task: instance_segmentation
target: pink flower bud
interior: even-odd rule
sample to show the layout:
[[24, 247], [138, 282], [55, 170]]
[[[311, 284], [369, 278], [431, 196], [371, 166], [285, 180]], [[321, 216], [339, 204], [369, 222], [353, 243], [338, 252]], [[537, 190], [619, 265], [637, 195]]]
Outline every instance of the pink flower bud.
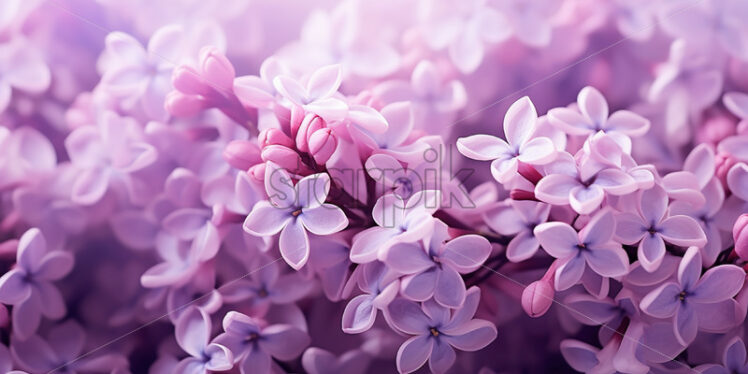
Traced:
[[549, 309], [552, 304], [555, 293], [552, 284], [544, 279], [533, 282], [524, 289], [521, 298], [521, 303], [523, 310], [531, 317], [536, 318], [545, 314]]
[[269, 128], [262, 131], [258, 136], [258, 142], [261, 148], [271, 145], [281, 145], [289, 148], [293, 148], [294, 144], [292, 140], [284, 133], [280, 130], [275, 128]]
[[229, 92], [233, 92], [233, 81], [235, 77], [235, 70], [233, 66], [223, 53], [215, 47], [209, 46], [202, 49], [200, 53], [201, 69], [203, 73], [203, 78], [212, 86], [216, 89], [224, 90]]
[[738, 161], [730, 154], [721, 152], [716, 155], [715, 160], [716, 168], [715, 172], [715, 176], [719, 180], [726, 191], [728, 191], [727, 180], [727, 175], [730, 170]]
[[306, 113], [303, 108], [296, 106], [292, 106], [289, 119], [289, 126], [292, 139], [295, 138], [301, 124], [306, 118]]
[[185, 94], [206, 96], [210, 94], [211, 89], [197, 71], [188, 66], [182, 65], [175, 68], [172, 74], [172, 82], [175, 89]]
[[744, 213], [737, 219], [733, 227], [733, 235], [735, 246], [735, 251], [743, 260], [748, 260], [748, 213]]
[[335, 151], [338, 145], [337, 138], [332, 132], [332, 130], [328, 128], [324, 128], [316, 131], [309, 137], [309, 151], [317, 164], [322, 165], [326, 163]]
[[296, 141], [296, 146], [300, 151], [305, 152], [309, 152], [309, 147], [308, 142], [311, 135], [315, 132], [325, 127], [325, 123], [322, 118], [314, 114], [308, 113], [304, 118], [300, 125], [295, 137]]
[[282, 168], [287, 170], [292, 173], [303, 173], [312, 172], [302, 162], [300, 155], [293, 149], [280, 145], [269, 145], [262, 149], [261, 156], [264, 161], [271, 161], [273, 162]]
[[247, 174], [255, 181], [260, 183], [264, 183], [265, 171], [265, 167], [266, 169], [265, 163], [261, 163], [255, 165], [251, 167], [247, 170]]
[[165, 102], [165, 109], [171, 114], [177, 117], [191, 117], [196, 115], [206, 108], [208, 108], [203, 98], [199, 96], [184, 94], [178, 91], [172, 91], [167, 96]]
[[225, 148], [223, 152], [223, 157], [232, 167], [242, 170], [247, 170], [254, 165], [260, 164], [262, 161], [258, 147], [252, 142], [244, 140], [236, 140], [229, 143]]

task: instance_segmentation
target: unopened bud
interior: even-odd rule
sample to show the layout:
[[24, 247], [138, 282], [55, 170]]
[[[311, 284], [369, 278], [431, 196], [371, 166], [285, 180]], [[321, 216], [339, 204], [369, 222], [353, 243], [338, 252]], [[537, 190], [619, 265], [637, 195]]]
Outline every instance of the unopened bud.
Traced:
[[325, 124], [321, 117], [314, 114], [308, 113], [304, 118], [296, 132], [296, 146], [300, 151], [305, 152], [309, 152], [309, 147], [308, 142], [310, 135], [319, 130], [325, 127]]
[[281, 145], [289, 148], [293, 148], [294, 144], [292, 140], [282, 131], [278, 129], [274, 128], [268, 128], [259, 133], [258, 140], [261, 148], [271, 145]]
[[206, 108], [207, 106], [204, 100], [201, 96], [189, 95], [176, 91], [172, 91], [167, 96], [165, 100], [165, 110], [176, 117], [191, 117], [196, 115]]
[[734, 247], [735, 251], [741, 259], [748, 260], [748, 213], [744, 213], [737, 219], [733, 227], [733, 237], [735, 246]]
[[536, 318], [545, 314], [549, 309], [552, 304], [555, 293], [552, 284], [546, 280], [543, 279], [533, 282], [524, 289], [521, 298], [521, 303], [523, 310], [531, 317]]
[[253, 180], [260, 183], [264, 183], [266, 165], [265, 163], [261, 163], [250, 167], [247, 171], [247, 173], [250, 177]]
[[223, 157], [232, 167], [242, 170], [247, 170], [254, 165], [261, 163], [262, 161], [258, 147], [252, 142], [244, 140], [234, 140], [225, 147], [223, 153]]
[[215, 88], [231, 92], [233, 91], [233, 83], [235, 76], [235, 70], [233, 66], [223, 53], [215, 47], [209, 46], [202, 49], [200, 53], [201, 69], [203, 73], [203, 77], [209, 84]]
[[207, 96], [210, 92], [210, 88], [205, 81], [196, 70], [188, 66], [182, 65], [175, 68], [172, 74], [172, 82], [175, 89], [185, 94]]
[[261, 156], [264, 161], [270, 161], [276, 164], [282, 168], [288, 170], [289, 172], [299, 174], [311, 172], [311, 170], [304, 165], [299, 154], [294, 149], [279, 145], [270, 145], [262, 149]]
[[317, 164], [322, 165], [326, 163], [335, 151], [338, 145], [337, 138], [332, 132], [332, 130], [328, 128], [324, 128], [316, 131], [309, 137], [309, 151]]

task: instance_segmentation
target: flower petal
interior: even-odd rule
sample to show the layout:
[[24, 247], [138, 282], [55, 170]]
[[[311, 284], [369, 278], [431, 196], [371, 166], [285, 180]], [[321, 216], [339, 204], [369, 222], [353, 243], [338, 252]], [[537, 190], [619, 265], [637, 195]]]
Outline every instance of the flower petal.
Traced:
[[659, 233], [666, 242], [681, 246], [696, 246], [701, 247], [706, 244], [706, 236], [703, 230], [696, 220], [687, 216], [678, 215], [667, 218], [658, 225]]
[[648, 272], [652, 272], [658, 269], [664, 258], [666, 251], [665, 243], [659, 235], [646, 234], [643, 238], [638, 247], [637, 256], [642, 267]]
[[577, 284], [581, 279], [585, 269], [585, 261], [582, 256], [576, 256], [571, 258], [560, 266], [557, 269], [555, 273], [555, 287], [557, 291], [563, 291]]
[[293, 218], [288, 210], [273, 206], [270, 202], [264, 200], [257, 203], [246, 218], [243, 225], [245, 231], [256, 236], [268, 236], [276, 234], [282, 230]]
[[281, 232], [279, 242], [279, 246], [281, 254], [285, 261], [297, 271], [305, 265], [309, 257], [309, 238], [301, 220], [296, 220], [288, 223]]
[[448, 241], [440, 258], [448, 263], [460, 273], [468, 273], [477, 269], [486, 261], [491, 251], [491, 246], [487, 239], [481, 236], [475, 235], [464, 235]]
[[546, 164], [554, 160], [556, 156], [556, 151], [551, 139], [544, 137], [538, 137], [530, 140], [522, 145], [519, 152], [518, 160], [525, 163], [536, 165], [541, 165]]
[[676, 312], [680, 304], [678, 296], [682, 290], [675, 282], [668, 282], [647, 294], [642, 300], [640, 304], [642, 311], [656, 318], [667, 318], [673, 316]]
[[602, 127], [607, 121], [609, 112], [608, 104], [603, 96], [598, 90], [591, 86], [587, 86], [580, 91], [577, 98], [577, 102], [579, 106], [579, 110], [598, 127]]
[[620, 110], [613, 113], [607, 120], [605, 127], [607, 131], [613, 130], [632, 137], [641, 136], [647, 133], [650, 127], [650, 121], [643, 117], [633, 112], [626, 110]]
[[263, 329], [261, 333], [262, 338], [258, 343], [262, 350], [268, 353], [272, 356], [281, 360], [290, 360], [298, 357], [309, 344], [311, 340], [307, 333], [294, 326], [286, 324], [279, 324], [277, 325], [272, 325]]
[[542, 178], [535, 187], [535, 196], [540, 200], [547, 203], [557, 205], [568, 204], [572, 189], [581, 185], [576, 178], [568, 175], [560, 174], [551, 174]]
[[445, 266], [441, 270], [437, 270], [436, 286], [434, 290], [434, 299], [440, 304], [455, 309], [461, 306], [465, 299], [465, 284], [458, 272], [449, 266]]
[[429, 367], [432, 373], [439, 374], [446, 373], [454, 364], [456, 360], [456, 354], [453, 348], [449, 344], [442, 340], [436, 339], [433, 348], [429, 361]]
[[497, 137], [489, 135], [479, 134], [457, 139], [456, 145], [460, 153], [469, 158], [482, 161], [494, 160], [503, 156], [511, 152], [510, 146], [503, 140]]
[[433, 268], [421, 273], [406, 276], [402, 278], [401, 285], [401, 293], [403, 296], [412, 300], [420, 301], [424, 301], [433, 296], [438, 280], [438, 276], [436, 268]]
[[561, 222], [549, 222], [537, 226], [534, 230], [534, 234], [545, 251], [553, 257], [561, 259], [576, 255], [578, 251], [579, 238], [576, 231], [572, 227], [565, 223]]
[[688, 300], [703, 303], [714, 303], [728, 299], [736, 295], [741, 289], [745, 280], [745, 271], [740, 267], [733, 265], [720, 265], [710, 269], [704, 273], [700, 280], [696, 284]]
[[470, 352], [479, 350], [485, 347], [493, 341], [497, 335], [497, 331], [495, 325], [488, 321], [478, 319], [474, 319], [454, 328], [444, 330], [445, 335], [444, 340], [457, 349]]
[[412, 274], [421, 272], [431, 267], [435, 266], [434, 262], [427, 254], [421, 243], [399, 243], [392, 246], [386, 253], [384, 257], [384, 261], [388, 266], [394, 270], [404, 274]]
[[427, 335], [420, 336], [415, 336], [409, 339], [402, 344], [397, 352], [396, 361], [398, 371], [403, 374], [413, 372], [420, 368], [428, 359], [432, 353], [434, 341]]
[[509, 108], [504, 118], [503, 127], [507, 142], [511, 145], [517, 147], [525, 143], [535, 128], [537, 117], [537, 113], [534, 105], [529, 97], [525, 96], [513, 103]]
[[680, 343], [686, 346], [693, 342], [698, 332], [698, 320], [694, 309], [685, 303], [680, 305], [676, 313], [674, 323], [674, 330], [676, 338]]
[[427, 332], [429, 328], [429, 320], [417, 303], [403, 299], [396, 299], [388, 305], [386, 311], [389, 323], [396, 328], [401, 331], [408, 334], [423, 334]]
[[360, 333], [369, 330], [374, 323], [376, 318], [376, 309], [372, 306], [373, 296], [368, 294], [364, 294], [355, 297], [348, 302], [343, 313], [342, 320], [342, 329], [345, 333], [352, 334]]

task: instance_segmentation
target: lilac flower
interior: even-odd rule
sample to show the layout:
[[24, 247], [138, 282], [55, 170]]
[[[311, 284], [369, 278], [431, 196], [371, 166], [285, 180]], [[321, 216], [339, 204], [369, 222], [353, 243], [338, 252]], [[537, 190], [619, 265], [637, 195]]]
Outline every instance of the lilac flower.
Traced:
[[559, 154], [556, 161], [546, 166], [547, 175], [540, 180], [535, 187], [534, 193], [538, 200], [551, 204], [558, 205], [569, 204], [578, 214], [589, 214], [599, 207], [607, 194], [614, 195], [623, 195], [631, 193], [638, 188], [637, 181], [627, 173], [617, 168], [604, 164], [602, 169], [596, 165], [584, 165], [579, 167], [571, 155], [565, 152]]
[[343, 298], [347, 298], [346, 286], [353, 277], [353, 268], [350, 259], [350, 236], [354, 234], [350, 230], [342, 233], [324, 237], [314, 236], [310, 239], [311, 246], [316, 249], [310, 255], [309, 263], [311, 267], [320, 279], [322, 289], [328, 299], [332, 301], [337, 301]]
[[683, 201], [675, 201], [670, 206], [670, 214], [674, 216], [681, 215], [688, 216], [697, 220], [706, 237], [706, 241], [701, 250], [705, 266], [711, 266], [723, 248], [720, 230], [715, 221], [716, 216], [722, 207], [724, 200], [724, 189], [716, 179], [711, 179], [702, 191], [706, 201], [704, 205], [699, 209], [695, 209], [693, 205]]
[[630, 111], [625, 110], [615, 111], [610, 117], [608, 104], [600, 92], [593, 87], [587, 86], [579, 92], [577, 100], [578, 111], [573, 109], [565, 108], [558, 108], [548, 111], [549, 122], [569, 135], [592, 135], [599, 131], [603, 131], [613, 137], [626, 153], [631, 153], [631, 141], [629, 137], [645, 135], [651, 125], [648, 120]]
[[[194, 56], [202, 45], [188, 45], [200, 39], [191, 38], [183, 28], [177, 25], [169, 25], [156, 30], [151, 37], [146, 49], [133, 36], [120, 32], [114, 32], [107, 35], [104, 60], [105, 70], [102, 83], [109, 92], [116, 96], [124, 98], [129, 101], [131, 106], [136, 104], [140, 105], [147, 114], [153, 118], [164, 120], [167, 114], [163, 104], [167, 94], [172, 89], [171, 78], [172, 70], [179, 64], [187, 61]], [[208, 33], [201, 35], [206, 45], [214, 45], [221, 36]]]
[[513, 262], [520, 262], [532, 257], [536, 252], [540, 244], [534, 235], [533, 231], [536, 226], [545, 222], [548, 218], [550, 212], [551, 206], [547, 204], [528, 201], [507, 200], [502, 204], [490, 209], [483, 213], [485, 223], [493, 230], [502, 235], [514, 237], [509, 243], [506, 250], [506, 255], [509, 260]]
[[712, 364], [699, 365], [696, 369], [699, 373], [717, 374], [742, 373], [748, 372], [748, 364], [746, 361], [746, 349], [743, 340], [739, 337], [734, 337], [727, 343], [722, 356], [722, 365]]
[[538, 0], [529, 3], [519, 0], [503, 0], [499, 2], [499, 8], [509, 22], [512, 30], [512, 35], [526, 45], [537, 48], [546, 46], [551, 42], [552, 34], [552, 25], [551, 18], [555, 15], [558, 10], [560, 3], [552, 1]]
[[406, 201], [394, 194], [386, 194], [378, 199], [372, 211], [372, 216], [377, 225], [361, 232], [354, 236], [350, 254], [351, 261], [357, 263], [367, 263], [378, 259], [382, 259], [387, 249], [398, 242], [414, 242], [424, 237], [428, 234], [433, 222], [432, 214], [437, 210], [442, 195], [437, 191], [421, 191], [415, 193]]
[[314, 113], [324, 118], [329, 121], [343, 118], [347, 115], [348, 109], [348, 105], [343, 101], [333, 96], [338, 91], [342, 78], [342, 72], [340, 66], [336, 65], [331, 65], [316, 70], [308, 79], [304, 86], [298, 81], [286, 75], [279, 75], [274, 78], [273, 83], [276, 90], [286, 99], [292, 103], [303, 108], [308, 112]]
[[[716, 42], [728, 53], [739, 59], [748, 59], [748, 39], [746, 35], [748, 29], [741, 20], [748, 15], [748, 9], [743, 2], [734, 0], [726, 0], [705, 4], [697, 4], [687, 7], [681, 7], [676, 3], [665, 3], [661, 10], [660, 21], [664, 30], [669, 33], [700, 45], [709, 45]], [[676, 11], [678, 16], [668, 16]]]
[[176, 322], [175, 327], [175, 337], [180, 347], [191, 356], [180, 361], [175, 368], [175, 372], [199, 374], [200, 373], [206, 374], [210, 371], [221, 371], [233, 368], [233, 356], [232, 351], [225, 346], [218, 343], [210, 343], [210, 335], [212, 331], [210, 316], [204, 311], [197, 307], [191, 307], [184, 312]]
[[102, 116], [97, 126], [91, 126], [81, 127], [72, 132], [65, 140], [65, 147], [74, 166], [81, 171], [73, 185], [72, 200], [77, 203], [85, 205], [95, 204], [102, 199], [112, 184], [119, 183], [128, 188], [132, 188], [130, 174], [143, 169], [155, 162], [157, 157], [157, 151], [153, 146], [138, 139], [141, 135], [139, 125], [131, 118], [121, 117], [111, 112], [106, 112]]
[[60, 292], [55, 286], [53, 282], [64, 277], [73, 269], [74, 257], [69, 253], [61, 251], [50, 251], [42, 234], [38, 229], [32, 228], [25, 233], [19, 241], [16, 260], [17, 264], [15, 268], [5, 273], [0, 279], [0, 302], [13, 306], [14, 333], [24, 340], [33, 334], [39, 326], [42, 315], [51, 319], [58, 319], [63, 317], [66, 312], [65, 302]]
[[409, 81], [399, 80], [385, 81], [374, 88], [374, 95], [389, 104], [405, 101], [410, 101], [413, 107], [414, 123], [414, 129], [431, 129], [434, 124], [448, 126], [451, 118], [455, 112], [465, 107], [467, 102], [467, 94], [461, 80], [451, 79], [438, 69], [433, 62], [425, 60], [418, 63], [413, 70]]
[[382, 262], [371, 262], [363, 265], [357, 269], [357, 283], [359, 287], [364, 294], [359, 295], [350, 300], [343, 313], [342, 322], [342, 328], [344, 332], [351, 334], [361, 333], [370, 329], [375, 322], [378, 310], [385, 310], [389, 304], [397, 296], [400, 285], [400, 281], [398, 278], [399, 273], [387, 268]]
[[287, 324], [263, 325], [262, 321], [256, 320], [239, 312], [231, 311], [223, 318], [223, 327], [225, 332], [216, 337], [213, 344], [220, 344], [227, 347], [233, 354], [234, 362], [239, 364], [241, 374], [255, 373], [262, 374], [271, 373], [272, 359], [290, 360], [300, 355], [305, 347], [309, 345], [310, 340], [307, 334], [298, 328]]
[[556, 290], [562, 291], [578, 283], [582, 277], [587, 265], [596, 273], [604, 277], [617, 277], [626, 274], [628, 270], [628, 259], [620, 244], [613, 240], [615, 224], [615, 219], [612, 212], [606, 209], [599, 212], [577, 233], [574, 228], [563, 222], [548, 222], [537, 226], [534, 230], [535, 237], [546, 252], [561, 261], [561, 266], [555, 271], [555, 284]]
[[487, 5], [485, 0], [472, 0], [456, 5], [452, 3], [441, 1], [427, 3], [424, 10], [425, 20], [423, 27], [426, 41], [430, 47], [436, 50], [448, 48], [449, 55], [454, 64], [462, 73], [469, 74], [476, 70], [483, 60], [484, 52], [484, 43], [498, 43], [508, 38], [510, 34], [509, 24], [504, 15], [495, 9]]
[[280, 95], [273, 85], [273, 81], [275, 77], [288, 74], [288, 70], [284, 64], [278, 59], [273, 57], [268, 57], [262, 64], [259, 71], [259, 76], [247, 76], [237, 77], [234, 81], [234, 85], [233, 89], [239, 99], [245, 104], [260, 108], [272, 109], [272, 107]]
[[380, 110], [381, 114], [386, 120], [389, 125], [386, 132], [382, 133], [374, 133], [359, 126], [353, 126], [348, 129], [354, 136], [356, 140], [369, 149], [375, 154], [384, 154], [389, 155], [403, 162], [419, 162], [423, 161], [423, 152], [429, 147], [426, 143], [418, 140], [414, 141], [408, 141], [411, 137], [414, 124], [414, 113], [412, 103], [405, 101], [398, 101], [385, 106]]
[[[673, 326], [676, 337], [681, 344], [686, 345], [690, 344], [696, 336], [699, 326], [699, 321], [703, 318], [710, 318], [709, 313], [720, 313], [715, 305], [734, 296], [742, 287], [745, 277], [745, 272], [739, 267], [732, 265], [722, 265], [711, 268], [701, 275], [702, 263], [701, 255], [696, 247], [689, 247], [678, 268], [677, 282], [667, 282], [645, 296], [642, 300], [640, 306], [643, 312], [658, 318], [668, 318], [673, 317]], [[699, 307], [708, 309], [711, 305], [712, 309], [701, 317], [697, 311]]]
[[473, 286], [467, 293], [464, 305], [450, 313], [450, 309], [443, 307], [432, 301], [425, 301], [420, 308], [417, 303], [403, 299], [398, 299], [392, 302], [388, 308], [388, 320], [396, 329], [413, 336], [400, 346], [397, 355], [397, 368], [400, 373], [408, 373], [416, 371], [428, 360], [430, 370], [435, 373], [443, 373], [453, 366], [456, 359], [455, 348], [464, 351], [475, 351], [483, 348], [492, 342], [497, 336], [496, 327], [488, 321], [473, 318], [480, 299], [480, 290]]
[[37, 94], [45, 91], [49, 87], [51, 80], [51, 73], [40, 52], [30, 45], [22, 38], [16, 38], [7, 43], [0, 42], [0, 113], [4, 112], [10, 103], [13, 89], [33, 94]]
[[252, 272], [245, 278], [226, 285], [219, 290], [225, 303], [236, 303], [247, 300], [247, 306], [258, 315], [264, 315], [269, 309], [272, 304], [287, 304], [292, 303], [306, 296], [312, 288], [313, 284], [304, 281], [300, 274], [296, 273], [286, 274], [280, 274], [281, 270], [277, 263], [273, 262], [265, 256], [253, 258], [248, 267]]
[[542, 137], [531, 139], [532, 134], [536, 127], [537, 115], [534, 105], [527, 96], [512, 104], [505, 115], [503, 128], [507, 141], [488, 135], [475, 135], [458, 139], [457, 144], [458, 150], [467, 157], [478, 160], [492, 160], [491, 171], [495, 179], [501, 183], [505, 183], [515, 176], [517, 171], [519, 162], [535, 165], [541, 165], [553, 161], [556, 155], [552, 141], [548, 138]]
[[296, 269], [303, 267], [308, 260], [310, 248], [307, 230], [318, 235], [327, 235], [340, 231], [348, 224], [348, 220], [341, 209], [331, 204], [325, 203], [330, 186], [330, 177], [326, 174], [317, 174], [305, 177], [293, 187], [289, 173], [269, 161], [266, 168], [265, 188], [270, 197], [269, 201], [262, 201], [255, 205], [244, 223], [245, 231], [257, 236], [272, 235], [281, 232], [279, 246], [283, 257], [289, 265]]
[[478, 269], [488, 257], [491, 251], [490, 243], [483, 237], [476, 235], [465, 235], [454, 238], [450, 238], [447, 231], [448, 227], [442, 221], [437, 221], [434, 225], [430, 238], [414, 243], [398, 243], [385, 251], [383, 260], [390, 268], [407, 275], [402, 278], [400, 294], [410, 300], [425, 301], [433, 297], [436, 302], [446, 307], [457, 308], [461, 306], [465, 297], [465, 285], [460, 275], [469, 273]]
[[[35, 334], [26, 339], [14, 339], [11, 343], [11, 351], [20, 366], [33, 373], [44, 372], [55, 372], [61, 370], [67, 373], [123, 373], [128, 372], [128, 362], [125, 356], [116, 353], [88, 355], [82, 356], [85, 352], [84, 345], [86, 338], [86, 332], [79, 324], [71, 319], [52, 328], [49, 332], [46, 340]], [[0, 362], [2, 362], [2, 353], [0, 353]]]
[[668, 199], [664, 190], [660, 186], [656, 186], [651, 189], [642, 191], [638, 195], [638, 203], [636, 207], [636, 213], [622, 213], [616, 216], [616, 238], [625, 244], [633, 245], [639, 242], [637, 256], [642, 266], [648, 271], [654, 271], [660, 265], [665, 254], [665, 242], [682, 246], [694, 246], [703, 247], [706, 243], [706, 236], [696, 220], [690, 217], [682, 215], [668, 215]]

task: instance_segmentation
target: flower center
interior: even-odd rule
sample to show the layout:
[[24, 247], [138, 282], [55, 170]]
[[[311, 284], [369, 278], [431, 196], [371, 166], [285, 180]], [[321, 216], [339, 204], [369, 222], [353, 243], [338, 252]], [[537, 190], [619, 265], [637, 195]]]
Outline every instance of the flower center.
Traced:
[[302, 209], [298, 209], [296, 210], [291, 213], [293, 217], [297, 217], [302, 213]]
[[680, 301], [684, 301], [687, 295], [686, 291], [681, 291], [678, 295], [678, 297]]
[[437, 337], [438, 337], [440, 333], [435, 327], [431, 327], [433, 328], [430, 328], [430, 332], [432, 336]]

